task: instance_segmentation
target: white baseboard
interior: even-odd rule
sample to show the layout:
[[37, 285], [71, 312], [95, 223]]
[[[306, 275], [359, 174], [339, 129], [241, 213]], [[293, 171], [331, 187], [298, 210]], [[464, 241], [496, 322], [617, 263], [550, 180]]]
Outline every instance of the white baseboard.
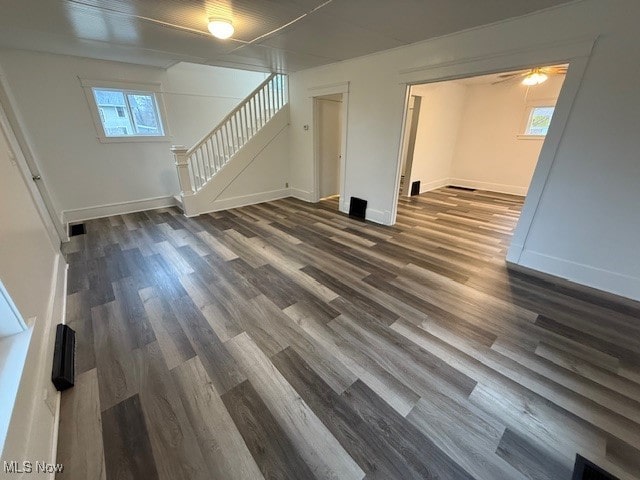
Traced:
[[455, 178], [444, 178], [424, 183], [421, 181], [420, 192], [421, 194], [427, 192], [443, 187], [451, 185], [460, 187], [471, 188], [509, 194], [522, 196], [526, 196], [528, 188], [524, 187], [485, 182], [467, 179]]
[[379, 224], [386, 225], [391, 225], [390, 220], [390, 216], [391, 218], [390, 212], [378, 210], [367, 208], [366, 213], [366, 220], [374, 222]]
[[454, 178], [448, 178], [448, 185], [469, 188], [484, 190], [501, 193], [511, 194], [521, 196], [526, 196], [528, 188], [519, 186], [499, 184], [466, 179]]
[[421, 182], [420, 189], [420, 194], [443, 187], [447, 186], [451, 184], [449, 177], [425, 183]]
[[314, 201], [312, 192], [307, 191], [295, 188], [290, 188], [290, 196], [301, 200], [306, 202], [313, 203]]
[[63, 211], [62, 215], [64, 224], [72, 222], [77, 222], [114, 215], [118, 215], [160, 208], [175, 206], [176, 200], [173, 195], [160, 197], [150, 198], [95, 206]]
[[289, 188], [263, 192], [247, 195], [239, 196], [223, 199], [216, 200], [211, 206], [211, 210], [212, 212], [224, 210], [276, 200], [291, 196], [291, 192]]
[[[60, 323], [66, 324], [67, 291], [68, 275], [68, 267], [61, 254], [60, 260], [63, 265], [64, 272], [62, 280], [62, 286], [58, 285], [55, 292], [60, 292], [60, 294], [56, 293], [56, 301], [60, 303], [58, 307], [54, 306], [54, 321], [59, 315], [60, 319]], [[57, 452], [60, 418], [61, 398], [60, 392], [57, 392], [53, 400], [54, 429], [52, 433], [51, 450], [51, 463], [56, 464]], [[55, 473], [49, 476], [51, 480], [55, 480]], [[49, 381], [47, 376], [45, 381]]]
[[515, 265], [537, 271], [595, 289], [610, 293], [636, 301], [640, 301], [640, 278], [625, 275], [591, 266], [573, 262], [524, 249], [521, 254], [519, 261]]
[[521, 255], [523, 250], [523, 245], [519, 243], [512, 242], [508, 249], [506, 257], [506, 261], [514, 264], [518, 264]]

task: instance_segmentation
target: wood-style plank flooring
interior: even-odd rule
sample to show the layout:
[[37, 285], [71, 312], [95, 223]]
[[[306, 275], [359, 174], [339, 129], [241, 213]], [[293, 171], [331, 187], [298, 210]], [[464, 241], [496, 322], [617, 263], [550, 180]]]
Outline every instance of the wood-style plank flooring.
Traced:
[[69, 264], [67, 322], [77, 333], [77, 386], [63, 393], [57, 461], [66, 465], [60, 479], [386, 479], [570, 479], [577, 452], [623, 479], [640, 478], [640, 304], [597, 297], [505, 270], [504, 257], [522, 205], [521, 197], [446, 188], [401, 201], [397, 224], [391, 228], [353, 220], [337, 212], [335, 199], [315, 205], [288, 199], [187, 219], [173, 208], [87, 221], [87, 232], [63, 246]]

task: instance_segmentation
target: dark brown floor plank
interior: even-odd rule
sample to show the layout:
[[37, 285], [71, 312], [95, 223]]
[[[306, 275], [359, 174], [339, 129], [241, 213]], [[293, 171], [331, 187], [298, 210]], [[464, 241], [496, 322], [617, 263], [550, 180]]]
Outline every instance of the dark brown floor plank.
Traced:
[[234, 360], [200, 311], [193, 303], [189, 297], [183, 297], [171, 303], [172, 310], [182, 327], [194, 350], [198, 355], [215, 386], [217, 391], [222, 394], [246, 379], [238, 368]]
[[134, 347], [141, 347], [155, 341], [156, 338], [152, 328], [147, 318], [143, 303], [139, 296], [138, 287], [132, 277], [127, 277], [113, 283], [115, 297], [120, 308], [120, 315], [124, 319], [128, 336], [129, 336]]
[[111, 302], [91, 309], [91, 315], [94, 338], [95, 357], [97, 369], [101, 408], [105, 410], [130, 397], [138, 392], [138, 375], [134, 364], [133, 351], [134, 346], [128, 334], [123, 320], [120, 315], [120, 309], [116, 302]]
[[403, 417], [399, 415], [363, 383], [359, 381], [346, 390], [343, 395], [360, 417], [369, 423], [374, 429], [375, 434], [384, 440], [390, 447], [402, 455], [409, 466], [424, 478], [452, 479], [473, 479], [473, 476], [464, 470]]
[[225, 404], [252, 455], [266, 479], [287, 479], [294, 480], [315, 478], [314, 474], [299, 455], [294, 446], [274, 418], [249, 381], [245, 381], [221, 396]]
[[148, 435], [147, 428], [141, 406], [139, 397], [135, 395], [127, 399], [103, 412], [102, 417], [102, 426], [104, 443], [106, 474], [108, 480], [137, 479], [153, 480], [159, 478]]
[[210, 473], [204, 460], [191, 425], [188, 420], [174, 382], [164, 360], [159, 345], [155, 342], [136, 350], [135, 360], [140, 382], [138, 399], [145, 416], [145, 420], [159, 478], [169, 480], [204, 480], [210, 478]]
[[89, 305], [88, 294], [86, 289], [67, 295], [66, 314], [66, 324], [76, 332], [75, 368], [76, 374], [80, 374], [96, 367], [93, 326], [91, 320], [91, 309]]
[[390, 447], [384, 438], [378, 436], [374, 428], [356, 412], [350, 403], [327, 385], [293, 349], [288, 348], [271, 358], [273, 363], [294, 388], [356, 461], [366, 474], [367, 478], [394, 479], [424, 478], [411, 468], [400, 454]]
[[542, 480], [570, 480], [572, 477], [572, 471], [564, 465], [556, 460], [547, 452], [532, 444], [509, 429], [507, 429], [503, 435], [497, 450], [497, 454], [513, 466], [530, 477]]

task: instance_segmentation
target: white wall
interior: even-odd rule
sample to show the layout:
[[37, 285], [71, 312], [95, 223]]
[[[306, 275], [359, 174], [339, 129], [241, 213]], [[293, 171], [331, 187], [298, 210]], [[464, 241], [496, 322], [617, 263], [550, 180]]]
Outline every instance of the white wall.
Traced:
[[422, 100], [412, 172], [411, 182], [421, 180], [421, 193], [446, 185], [454, 185], [526, 196], [544, 139], [537, 137], [525, 138], [521, 136], [526, 123], [527, 107], [531, 105], [555, 105], [565, 76], [553, 76], [541, 85], [529, 88], [516, 81], [497, 84], [487, 83], [467, 83], [463, 80], [413, 86], [410, 94], [421, 96]]
[[[126, 208], [135, 208], [135, 203], [145, 199], [166, 199], [178, 193], [177, 176], [169, 148], [172, 143], [190, 146], [211, 129], [236, 105], [265, 78], [265, 74], [197, 65], [179, 64], [167, 70], [136, 65], [41, 53], [11, 50], [0, 52], [0, 59], [28, 137], [42, 170], [42, 175], [53, 196], [58, 213], [79, 210], [74, 216], [83, 216], [82, 209], [126, 202], [134, 202]], [[166, 126], [172, 138], [166, 142], [122, 143], [100, 143], [79, 78], [146, 83], [161, 82], [167, 111]]]
[[231, 208], [282, 198], [289, 196], [288, 178], [289, 162], [289, 137], [290, 131], [288, 126], [284, 128], [256, 157], [251, 163], [220, 195], [213, 205], [215, 210]]
[[50, 284], [56, 252], [52, 246], [18, 168], [12, 158], [13, 154], [9, 152], [9, 147], [0, 128], [0, 227], [2, 234], [0, 238], [0, 275], [14, 302], [25, 319], [34, 316], [44, 319], [48, 306]]
[[165, 79], [161, 80], [163, 84], [165, 102], [168, 112], [171, 131], [174, 138], [174, 144], [193, 145], [212, 130], [231, 110], [268, 76], [269, 74], [185, 63], [180, 63], [166, 70]]
[[[572, 40], [598, 37], [581, 82], [575, 81], [577, 94], [572, 105], [569, 98], [565, 102], [570, 111], [565, 129], [556, 133], [561, 138], [548, 177], [545, 171], [533, 179], [542, 200], [524, 206], [533, 222], [517, 229], [514, 241], [520, 247], [509, 256], [512, 262], [640, 300], [640, 257], [637, 253], [640, 224], [637, 207], [640, 202], [640, 191], [637, 186], [640, 170], [637, 154], [640, 149], [640, 138], [637, 134], [637, 113], [640, 109], [640, 96], [636, 80], [640, 72], [640, 38], [637, 34], [637, 19], [640, 15], [640, 3], [635, 0], [587, 0], [508, 21], [357, 59], [299, 72], [291, 76], [291, 182], [299, 197], [313, 199], [313, 134], [302, 127], [313, 122], [309, 88], [348, 82], [350, 91], [346, 164], [346, 197], [355, 196], [369, 200], [368, 219], [391, 224], [397, 194], [396, 183], [402, 119], [406, 93], [402, 80], [426, 65], [440, 64], [444, 76], [460, 70], [477, 74], [526, 66], [517, 62], [517, 57], [534, 57], [537, 48], [550, 52], [549, 46]], [[567, 57], [552, 59], [560, 62]]]
[[451, 81], [441, 83], [412, 87], [411, 94], [422, 97], [410, 182], [421, 181], [421, 193], [449, 184], [453, 160], [466, 99], [466, 86]]
[[519, 137], [524, 131], [527, 105], [555, 105], [565, 76], [555, 75], [543, 84], [529, 88], [516, 81], [495, 84], [468, 85], [466, 98], [450, 172], [450, 184], [519, 195], [526, 195], [541, 149], [544, 139]]
[[[64, 264], [60, 260], [59, 252], [54, 248], [14, 159], [14, 152], [10, 152], [7, 142], [0, 127], [0, 277], [25, 321], [35, 317], [26, 363], [1, 460], [16, 460], [39, 459], [51, 461], [55, 442], [54, 432], [58, 421], [56, 417], [58, 398], [50, 380], [52, 353], [55, 332], [54, 325], [62, 321], [62, 307], [64, 296]], [[45, 402], [45, 391], [47, 396], [51, 411]]]

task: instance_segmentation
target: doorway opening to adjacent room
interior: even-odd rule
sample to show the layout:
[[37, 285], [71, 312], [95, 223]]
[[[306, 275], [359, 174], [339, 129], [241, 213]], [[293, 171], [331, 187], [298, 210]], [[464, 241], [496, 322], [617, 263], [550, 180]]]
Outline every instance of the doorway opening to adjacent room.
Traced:
[[[418, 206], [424, 214], [431, 215], [435, 224], [454, 223], [512, 233], [516, 225], [545, 140], [551, 124], [556, 104], [565, 80], [568, 64], [556, 64], [491, 74], [409, 86], [400, 164], [399, 204]], [[448, 209], [442, 206], [447, 204], [452, 206]]]
[[342, 92], [315, 97], [313, 98], [314, 118], [315, 181], [315, 201], [328, 200], [327, 204], [334, 205], [338, 209], [340, 199], [343, 193], [344, 160], [344, 152], [346, 140], [345, 103], [345, 96]]

